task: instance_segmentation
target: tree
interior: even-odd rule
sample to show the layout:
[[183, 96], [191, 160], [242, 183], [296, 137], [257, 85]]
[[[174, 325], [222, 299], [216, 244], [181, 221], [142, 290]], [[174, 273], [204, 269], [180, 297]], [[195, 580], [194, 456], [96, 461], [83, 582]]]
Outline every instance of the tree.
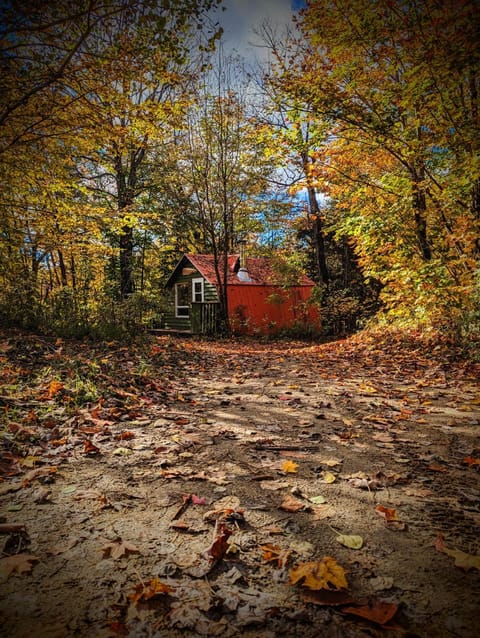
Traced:
[[383, 1], [351, 0], [341, 3], [312, 0], [303, 13], [300, 22], [303, 52], [290, 68], [284, 64], [279, 86], [300, 103], [319, 121], [331, 123], [330, 134], [316, 151], [312, 177], [320, 188], [336, 199], [345, 212], [339, 226], [352, 238], [366, 274], [378, 276], [384, 285], [384, 299], [395, 312], [421, 320], [459, 323], [466, 307], [465, 292], [473, 289], [475, 272], [478, 267], [478, 248], [476, 244], [479, 228], [477, 205], [478, 171], [478, 46], [479, 7], [475, 1], [437, 3], [432, 1], [396, 3]]
[[[186, 95], [195, 51], [211, 49], [219, 33], [215, 28], [208, 33], [203, 29], [206, 12], [217, 0], [191, 0], [173, 8], [169, 1], [143, 0], [113, 4], [93, 2], [75, 12], [58, 0], [43, 16], [41, 2], [34, 5], [32, 16], [22, 15], [6, 35], [5, 56], [9, 65], [8, 81], [14, 82], [16, 74], [20, 77], [18, 93], [4, 104], [3, 149], [0, 171], [6, 185], [0, 208], [4, 223], [1, 241], [9, 247], [1, 266], [7, 280], [14, 258], [20, 266], [14, 272], [21, 273], [40, 302], [51, 299], [51, 288], [78, 290], [81, 261], [88, 265], [85, 281], [92, 281], [92, 267], [98, 283], [107, 258], [114, 262], [108, 240], [117, 237], [120, 267], [120, 293], [127, 298], [134, 288], [135, 234], [148, 215], [145, 206], [150, 192], [160, 190], [153, 173], [162, 155], [168, 157], [175, 128], [183, 126], [182, 118], [187, 102]], [[99, 291], [91, 288], [89, 300], [95, 301]], [[36, 48], [45, 53], [45, 63]], [[14, 280], [18, 290], [19, 277]]]
[[213, 253], [218, 287], [222, 321], [228, 333], [228, 304], [227, 291], [228, 255], [236, 246], [237, 240], [248, 233], [261, 228], [261, 211], [267, 204], [265, 194], [268, 190], [268, 177], [274, 169], [270, 151], [270, 131], [249, 115], [246, 100], [249, 92], [248, 83], [241, 86], [235, 86], [236, 81], [241, 82], [241, 78], [233, 74], [232, 60], [225, 59], [220, 51], [213, 79], [199, 90], [196, 102], [190, 111], [188, 131], [187, 151], [182, 161], [184, 178], [192, 193], [192, 202], [198, 216], [199, 227], [202, 233], [204, 248]]

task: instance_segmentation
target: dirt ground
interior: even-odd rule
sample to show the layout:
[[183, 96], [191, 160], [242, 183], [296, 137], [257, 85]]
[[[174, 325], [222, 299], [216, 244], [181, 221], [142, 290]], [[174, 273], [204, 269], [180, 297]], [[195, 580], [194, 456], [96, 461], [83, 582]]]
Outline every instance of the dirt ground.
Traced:
[[0, 351], [4, 385], [0, 392], [2, 448], [1, 483], [0, 634], [8, 638], [242, 636], [246, 638], [303, 637], [477, 637], [480, 594], [480, 415], [479, 366], [456, 358], [455, 352], [413, 340], [379, 340], [372, 334], [327, 344], [278, 341], [209, 341], [159, 336], [140, 346], [70, 342], [9, 333], [0, 338]]

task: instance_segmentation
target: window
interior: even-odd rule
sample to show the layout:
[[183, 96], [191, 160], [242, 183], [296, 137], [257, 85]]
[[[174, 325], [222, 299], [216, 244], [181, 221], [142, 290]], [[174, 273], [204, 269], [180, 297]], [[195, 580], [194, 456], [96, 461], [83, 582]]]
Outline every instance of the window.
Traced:
[[178, 283], [175, 287], [175, 301], [176, 317], [189, 317], [189, 287], [188, 283]]
[[201, 278], [192, 279], [192, 302], [198, 302], [203, 303], [204, 299], [204, 280]]

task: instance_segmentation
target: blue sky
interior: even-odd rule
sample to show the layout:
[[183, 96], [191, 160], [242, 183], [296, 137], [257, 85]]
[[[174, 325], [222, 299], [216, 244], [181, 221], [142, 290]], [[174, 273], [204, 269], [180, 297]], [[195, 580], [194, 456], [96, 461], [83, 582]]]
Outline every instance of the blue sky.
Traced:
[[259, 41], [253, 30], [260, 27], [263, 22], [267, 21], [274, 27], [281, 29], [283, 25], [291, 24], [292, 13], [305, 5], [304, 0], [223, 0], [222, 5], [226, 10], [217, 10], [214, 15], [224, 29], [224, 47], [229, 52], [235, 50], [249, 61], [253, 62], [255, 58], [261, 58], [266, 54], [254, 44]]

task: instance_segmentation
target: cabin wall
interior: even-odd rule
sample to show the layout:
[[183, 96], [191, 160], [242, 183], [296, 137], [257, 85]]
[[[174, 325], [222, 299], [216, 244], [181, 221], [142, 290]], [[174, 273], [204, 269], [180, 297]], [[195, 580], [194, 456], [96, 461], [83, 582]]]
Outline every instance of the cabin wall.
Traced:
[[228, 298], [230, 322], [233, 331], [238, 334], [250, 334], [254, 333], [271, 334], [299, 325], [303, 325], [320, 328], [320, 317], [317, 307], [308, 304], [313, 289], [308, 286], [292, 287], [285, 289], [274, 286], [264, 286], [243, 284], [228, 287]]
[[[192, 301], [192, 279], [204, 278], [197, 270], [194, 273], [186, 275], [180, 274], [175, 280], [172, 286], [168, 291], [168, 309], [164, 316], [163, 327], [168, 330], [179, 331], [192, 331], [191, 317], [192, 313], [191, 309]], [[185, 283], [188, 285], [189, 317], [177, 317], [175, 305], [175, 285], [179, 283]], [[204, 302], [215, 302], [218, 300], [216, 287], [204, 280]]]

